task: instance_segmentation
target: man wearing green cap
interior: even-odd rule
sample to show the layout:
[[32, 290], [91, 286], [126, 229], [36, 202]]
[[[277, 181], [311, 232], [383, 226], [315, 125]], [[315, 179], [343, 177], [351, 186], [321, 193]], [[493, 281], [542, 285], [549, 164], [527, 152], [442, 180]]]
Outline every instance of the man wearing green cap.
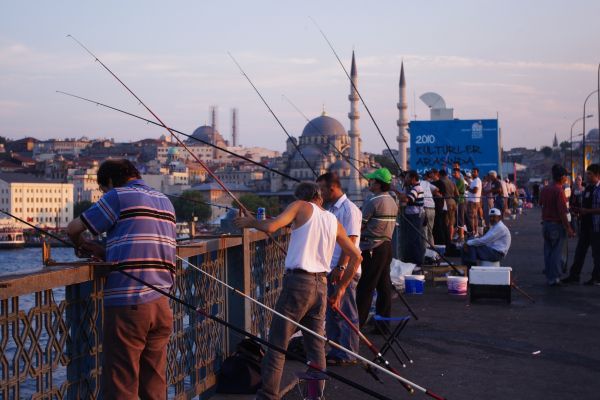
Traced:
[[396, 201], [389, 193], [392, 176], [388, 168], [381, 168], [365, 176], [369, 181], [369, 190], [373, 193], [373, 197], [366, 201], [362, 210], [362, 233], [360, 243], [363, 260], [361, 277], [357, 286], [357, 305], [359, 316], [359, 323], [361, 327], [365, 324], [372, 301], [373, 291], [377, 288], [376, 314], [386, 317], [391, 316], [391, 295], [392, 289], [390, 277], [390, 265], [392, 257], [391, 241], [396, 222], [398, 207]]

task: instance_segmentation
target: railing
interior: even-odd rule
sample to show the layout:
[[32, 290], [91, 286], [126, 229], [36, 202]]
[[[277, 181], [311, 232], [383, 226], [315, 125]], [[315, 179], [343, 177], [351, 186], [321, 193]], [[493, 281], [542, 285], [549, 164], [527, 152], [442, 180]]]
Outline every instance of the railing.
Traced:
[[[103, 312], [102, 288], [106, 269], [91, 265], [49, 267], [32, 274], [0, 277], [0, 399], [13, 400], [24, 398], [47, 399], [101, 399], [102, 332]], [[196, 242], [178, 246], [178, 254], [200, 268], [270, 306], [274, 305], [281, 289], [284, 255], [273, 241], [269, 240], [260, 232], [245, 230], [242, 236], [232, 236]], [[220, 365], [241, 338], [234, 332], [229, 332], [222, 326], [172, 301], [174, 329], [168, 348], [168, 397], [174, 399], [190, 399], [207, 391], [214, 386]], [[261, 337], [266, 337], [271, 315], [240, 297], [193, 268], [187, 268], [178, 263], [175, 286], [172, 291], [176, 296]], [[275, 237], [286, 249], [289, 236], [285, 233]]]

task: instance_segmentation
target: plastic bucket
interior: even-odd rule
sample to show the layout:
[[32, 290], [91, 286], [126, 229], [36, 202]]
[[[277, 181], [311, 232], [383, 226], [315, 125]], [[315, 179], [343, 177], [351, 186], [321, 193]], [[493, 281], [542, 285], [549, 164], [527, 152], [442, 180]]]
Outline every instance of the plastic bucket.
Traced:
[[467, 295], [468, 278], [459, 276], [448, 276], [447, 281], [448, 293], [454, 295]]
[[434, 245], [436, 252], [443, 256], [444, 255], [446, 250], [446, 246], [444, 245]]
[[405, 293], [410, 294], [423, 294], [424, 290], [424, 285], [425, 275], [408, 275], [404, 277], [405, 279]]

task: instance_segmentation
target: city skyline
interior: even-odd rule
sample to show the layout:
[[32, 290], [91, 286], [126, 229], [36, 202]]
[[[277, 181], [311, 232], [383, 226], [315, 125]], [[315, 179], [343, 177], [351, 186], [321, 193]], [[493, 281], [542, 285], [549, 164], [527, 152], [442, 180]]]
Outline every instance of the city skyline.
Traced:
[[[236, 3], [233, 8], [217, 4], [134, 2], [123, 5], [113, 1], [91, 6], [68, 2], [39, 7], [29, 4], [3, 4], [0, 19], [0, 135], [16, 138], [30, 135], [40, 139], [72, 137], [114, 137], [116, 142], [161, 136], [163, 131], [117, 114], [56, 94], [54, 90], [66, 90], [146, 116], [143, 110], [84, 52], [64, 36], [71, 33], [84, 42], [129, 83], [169, 125], [189, 133], [202, 124], [209, 123], [209, 105], [219, 105], [219, 132], [229, 140], [231, 131], [229, 108], [239, 108], [239, 143], [283, 150], [286, 137], [226, 54], [229, 50], [237, 57], [291, 134], [298, 137], [307, 122], [280, 97], [285, 93], [309, 118], [319, 116], [323, 107], [349, 130], [348, 81], [308, 16], [317, 19], [349, 69], [352, 48], [356, 51], [360, 90], [392, 148], [397, 148], [397, 89], [401, 60], [405, 64], [409, 116], [428, 120], [428, 109], [417, 97], [427, 91], [439, 92], [460, 119], [499, 117], [504, 148], [549, 146], [556, 131], [560, 141], [567, 140], [571, 123], [581, 114], [584, 97], [596, 87], [597, 56], [600, 46], [592, 40], [599, 35], [593, 16], [600, 12], [600, 5], [587, 0], [574, 4], [556, 1], [524, 5], [517, 2], [489, 3], [462, 1], [448, 5], [438, 1], [426, 6], [383, 2], [372, 16], [356, 12], [360, 2], [345, 2], [334, 5], [312, 2], [289, 6], [274, 2]], [[378, 153], [385, 147], [361, 105], [360, 128], [365, 151]], [[597, 99], [590, 99], [588, 113], [597, 114]], [[597, 116], [587, 121], [586, 130], [597, 126]]]

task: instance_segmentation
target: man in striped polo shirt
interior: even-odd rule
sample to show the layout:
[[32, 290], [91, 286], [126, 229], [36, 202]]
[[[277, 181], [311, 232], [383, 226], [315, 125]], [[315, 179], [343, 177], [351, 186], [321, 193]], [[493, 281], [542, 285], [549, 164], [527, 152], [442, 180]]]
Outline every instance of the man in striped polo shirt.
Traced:
[[[176, 264], [176, 234], [174, 209], [167, 197], [146, 185], [134, 165], [127, 160], [109, 160], [102, 163], [97, 174], [97, 181], [104, 194], [101, 199], [68, 225], [68, 234], [79, 250], [90, 251], [98, 256], [116, 264], [115, 270], [108, 275], [104, 288], [103, 362], [102, 379], [104, 399], [158, 399], [165, 399], [167, 391], [166, 372], [167, 345], [172, 331], [173, 318], [167, 297], [117, 271], [122, 270], [165, 291], [169, 291], [174, 282], [173, 272]], [[105, 257], [101, 256], [102, 250], [80, 236], [87, 229], [94, 235], [107, 234]]]
[[363, 260], [361, 277], [357, 286], [357, 304], [360, 327], [364, 326], [368, 316], [374, 290], [377, 289], [377, 295], [376, 310], [377, 314], [386, 317], [391, 316], [391, 295], [392, 289], [390, 277], [390, 265], [392, 257], [391, 241], [396, 222], [398, 207], [396, 201], [389, 193], [392, 176], [388, 168], [381, 168], [365, 176], [369, 181], [369, 190], [375, 195], [363, 204], [362, 215], [362, 234], [360, 240], [360, 244]]
[[420, 265], [423, 263], [425, 248], [421, 226], [422, 228], [424, 221], [424, 193], [420, 185], [419, 176], [416, 171], [411, 170], [406, 173], [405, 180], [405, 193], [401, 194], [401, 200], [406, 202], [406, 206], [404, 210], [405, 220], [403, 224], [402, 236], [402, 240], [404, 244], [403, 261]]

